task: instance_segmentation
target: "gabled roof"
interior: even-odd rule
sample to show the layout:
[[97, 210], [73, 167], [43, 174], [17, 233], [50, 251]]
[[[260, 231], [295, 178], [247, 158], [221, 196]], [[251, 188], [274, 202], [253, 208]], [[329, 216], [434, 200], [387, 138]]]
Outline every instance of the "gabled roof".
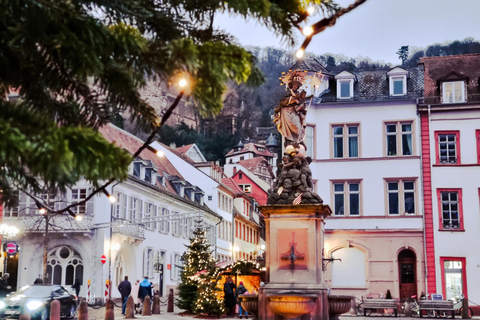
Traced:
[[[110, 124], [108, 124], [98, 129], [105, 139], [126, 150], [131, 154], [136, 152], [144, 142], [138, 138], [123, 130]], [[152, 162], [158, 170], [159, 174], [163, 175], [163, 173], [183, 179], [183, 178], [170, 161], [165, 157], [160, 157], [146, 149], [139, 154], [139, 158]], [[165, 188], [172, 192], [176, 192], [169, 183], [166, 188], [157, 182], [157, 187], [165, 189]]]
[[232, 192], [238, 195], [239, 194], [243, 194], [244, 192], [232, 178], [223, 178], [222, 180], [222, 184], [229, 188]]
[[[185, 156], [193, 161], [194, 163], [199, 162], [206, 162], [206, 160], [203, 154], [200, 150], [198, 146], [194, 143], [192, 144], [191, 144], [176, 148], [175, 150], [179, 153]], [[189, 152], [191, 151], [193, 150], [200, 160], [198, 161], [197, 161], [189, 156]]]
[[[235, 151], [235, 149], [230, 150], [226, 155], [225, 157], [247, 153], [251, 152], [259, 156], [271, 157], [275, 156], [267, 149], [265, 145], [257, 144], [250, 142], [251, 143], [246, 143], [241, 150]], [[265, 150], [263, 151], [259, 151], [258, 148], [262, 148]]]

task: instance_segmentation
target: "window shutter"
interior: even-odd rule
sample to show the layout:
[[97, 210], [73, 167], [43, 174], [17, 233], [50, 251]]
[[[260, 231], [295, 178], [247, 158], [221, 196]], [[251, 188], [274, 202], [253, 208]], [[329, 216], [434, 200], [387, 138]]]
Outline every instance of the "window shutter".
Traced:
[[[94, 198], [96, 197], [91, 197], [86, 203], [86, 215], [89, 216], [93, 216], [94, 212]], [[92, 192], [92, 188], [89, 188], [87, 194], [87, 196], [91, 194]]]
[[147, 262], [148, 256], [148, 248], [145, 248], [143, 252], [143, 276], [148, 276], [148, 270], [147, 265], [148, 267], [148, 260]]
[[175, 254], [173, 253], [172, 252], [170, 261], [171, 263], [170, 276], [171, 280], [175, 280]]

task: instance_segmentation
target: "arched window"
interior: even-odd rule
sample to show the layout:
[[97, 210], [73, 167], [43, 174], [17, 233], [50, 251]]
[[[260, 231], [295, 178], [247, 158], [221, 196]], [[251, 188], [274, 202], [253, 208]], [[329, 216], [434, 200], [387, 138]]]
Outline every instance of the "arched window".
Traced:
[[333, 252], [332, 255], [334, 259], [340, 259], [342, 261], [336, 260], [331, 263], [332, 267], [332, 287], [366, 287], [366, 270], [365, 253], [357, 248], [342, 248]]
[[83, 272], [84, 268], [82, 259], [78, 252], [67, 246], [62, 246], [54, 249], [49, 252], [47, 263], [47, 271], [48, 279], [47, 283], [63, 285], [73, 285], [76, 278], [79, 279], [81, 284], [83, 284]]

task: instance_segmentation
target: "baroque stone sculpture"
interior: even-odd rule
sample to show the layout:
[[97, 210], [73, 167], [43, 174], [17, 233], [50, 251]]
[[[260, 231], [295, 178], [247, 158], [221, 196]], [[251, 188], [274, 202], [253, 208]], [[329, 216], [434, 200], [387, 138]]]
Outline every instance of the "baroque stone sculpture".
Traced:
[[[283, 163], [278, 166], [277, 178], [275, 187], [269, 191], [267, 204], [319, 204], [323, 203], [322, 199], [313, 191], [312, 174], [309, 165], [311, 158], [305, 156], [306, 148], [304, 141], [306, 124], [305, 120], [307, 109], [306, 102], [313, 96], [306, 96], [306, 92], [300, 89], [305, 81], [310, 78], [305, 71], [291, 70], [280, 78], [281, 84], [286, 86], [287, 93], [285, 97], [281, 99], [279, 103], [274, 110], [275, 115], [274, 121], [280, 134], [284, 137], [285, 145], [285, 150], [283, 158]], [[314, 75], [318, 82], [317, 75]]]

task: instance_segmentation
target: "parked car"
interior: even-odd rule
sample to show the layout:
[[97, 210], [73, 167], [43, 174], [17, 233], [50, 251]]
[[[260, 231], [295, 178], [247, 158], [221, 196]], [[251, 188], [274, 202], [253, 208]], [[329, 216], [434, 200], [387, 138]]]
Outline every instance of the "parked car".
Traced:
[[65, 288], [60, 285], [45, 285], [40, 285], [26, 286], [0, 300], [0, 319], [4, 319], [8, 318], [13, 319], [18, 319], [21, 313], [29, 313], [32, 320], [46, 320], [50, 318], [50, 308], [52, 300], [58, 300], [60, 303], [61, 317], [66, 318], [73, 318], [75, 314], [77, 306], [77, 301], [74, 296], [69, 293]]

